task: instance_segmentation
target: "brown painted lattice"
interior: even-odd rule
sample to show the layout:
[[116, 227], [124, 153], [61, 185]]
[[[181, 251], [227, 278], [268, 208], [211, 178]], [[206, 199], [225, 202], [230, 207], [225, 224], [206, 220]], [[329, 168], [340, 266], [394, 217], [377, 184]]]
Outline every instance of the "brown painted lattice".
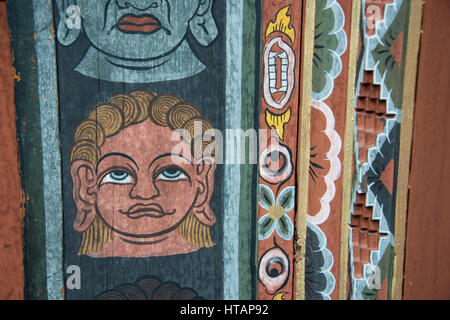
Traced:
[[372, 219], [373, 209], [372, 207], [366, 207], [365, 203], [366, 201], [366, 194], [357, 194], [356, 202], [354, 205], [354, 212], [351, 218], [352, 237], [354, 269], [354, 274], [356, 278], [363, 278], [363, 266], [370, 262], [370, 252], [373, 251], [378, 250], [379, 239], [387, 235], [379, 233], [379, 221], [374, 220]]
[[386, 114], [386, 108], [387, 104], [385, 100], [380, 99], [381, 86], [373, 84], [373, 71], [365, 71], [363, 81], [361, 84], [360, 94], [358, 98], [356, 110], [356, 117], [359, 151], [359, 160], [361, 164], [366, 163], [367, 159], [368, 150], [376, 145], [377, 136], [384, 131], [386, 119], [395, 117], [394, 116]]
[[[387, 119], [394, 117], [386, 114], [387, 101], [380, 99], [381, 87], [373, 83], [373, 71], [365, 71], [357, 103], [356, 112], [356, 118], [360, 165], [367, 162], [368, 150], [376, 146], [377, 136], [382, 133]], [[373, 208], [365, 206], [366, 200], [366, 194], [357, 194], [356, 202], [354, 205], [354, 211], [351, 220], [353, 252], [354, 267], [355, 277], [359, 278], [363, 277], [363, 266], [370, 262], [370, 252], [378, 249], [379, 238], [386, 235], [379, 233], [379, 221], [372, 220]]]

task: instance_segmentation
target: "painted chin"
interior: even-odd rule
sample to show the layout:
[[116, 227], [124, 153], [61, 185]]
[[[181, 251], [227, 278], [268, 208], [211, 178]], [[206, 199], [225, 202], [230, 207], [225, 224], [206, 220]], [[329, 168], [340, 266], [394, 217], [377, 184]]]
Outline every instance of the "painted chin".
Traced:
[[150, 34], [156, 32], [162, 28], [160, 21], [152, 15], [144, 15], [140, 16], [130, 15], [124, 15], [119, 21], [117, 25], [118, 29], [122, 32], [130, 34]]

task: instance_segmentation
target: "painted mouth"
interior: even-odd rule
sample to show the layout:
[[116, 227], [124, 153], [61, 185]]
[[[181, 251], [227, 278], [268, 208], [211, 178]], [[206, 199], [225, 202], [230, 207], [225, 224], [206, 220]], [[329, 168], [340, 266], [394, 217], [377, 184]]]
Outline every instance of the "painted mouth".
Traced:
[[144, 15], [140, 16], [130, 15], [125, 15], [119, 20], [118, 25], [118, 29], [123, 32], [128, 33], [143, 33], [147, 34], [155, 32], [162, 28], [159, 20], [155, 17], [151, 15]]
[[292, 95], [295, 83], [295, 55], [293, 49], [288, 44], [283, 41], [281, 37], [278, 37], [271, 40], [266, 46], [264, 50], [264, 81], [263, 86], [264, 98], [267, 104], [273, 108], [280, 110], [284, 108], [289, 101]]
[[128, 217], [128, 218], [133, 219], [138, 219], [144, 217], [161, 218], [167, 215], [171, 215], [175, 213], [176, 209], [170, 212], [165, 212], [160, 205], [156, 204], [145, 205], [141, 204], [136, 204], [129, 208], [129, 210], [125, 212], [121, 211], [120, 212]]
[[278, 102], [284, 97], [288, 90], [288, 67], [289, 63], [288, 56], [286, 52], [275, 52], [271, 51], [269, 54], [269, 59], [268, 63], [269, 67], [269, 86], [270, 92], [274, 98], [275, 101]]

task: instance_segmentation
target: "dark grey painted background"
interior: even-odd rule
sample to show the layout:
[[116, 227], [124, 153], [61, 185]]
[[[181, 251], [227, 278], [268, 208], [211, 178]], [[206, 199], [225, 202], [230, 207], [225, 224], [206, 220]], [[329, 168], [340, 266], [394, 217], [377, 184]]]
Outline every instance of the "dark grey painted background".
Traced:
[[[72, 227], [75, 211], [75, 207], [72, 198], [72, 183], [70, 175], [70, 154], [74, 132], [78, 124], [85, 119], [90, 111], [95, 105], [108, 99], [115, 94], [128, 93], [137, 89], [146, 89], [161, 93], [174, 94], [192, 103], [200, 108], [204, 116], [210, 120], [217, 129], [224, 129], [225, 117], [225, 0], [216, 0], [213, 9], [213, 13], [220, 34], [208, 48], [200, 47], [188, 32], [187, 38], [194, 52], [207, 67], [204, 71], [188, 79], [148, 84], [131, 84], [107, 82], [86, 77], [74, 71], [74, 69], [89, 47], [89, 42], [83, 33], [73, 45], [66, 47], [57, 44], [58, 83], [59, 89], [63, 192], [64, 222], [64, 267], [77, 264], [81, 269], [81, 290], [66, 290], [66, 299], [93, 299], [103, 292], [125, 283], [132, 283], [145, 276], [155, 276], [164, 281], [173, 281], [184, 287], [192, 288], [200, 295], [208, 299], [221, 299], [223, 295], [223, 256], [222, 252], [223, 224], [223, 165], [217, 168], [215, 178], [215, 188], [211, 205], [218, 219], [213, 229], [213, 239], [217, 243], [214, 248], [202, 249], [192, 254], [163, 257], [141, 258], [92, 258], [85, 256], [77, 256], [81, 236]], [[55, 12], [55, 26], [60, 18]]]

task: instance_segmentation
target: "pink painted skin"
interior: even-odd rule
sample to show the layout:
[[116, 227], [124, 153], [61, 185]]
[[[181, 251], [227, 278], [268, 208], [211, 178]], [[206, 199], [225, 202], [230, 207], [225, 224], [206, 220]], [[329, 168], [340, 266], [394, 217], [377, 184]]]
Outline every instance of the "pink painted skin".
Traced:
[[[170, 156], [178, 141], [168, 141], [167, 137], [171, 137], [172, 132], [169, 128], [155, 125], [150, 120], [141, 124], [130, 126], [117, 135], [108, 139], [101, 148], [103, 160], [99, 162], [97, 168], [98, 192], [97, 207], [104, 221], [119, 233], [142, 236], [146, 235], [150, 236], [158, 234], [175, 226], [183, 219], [192, 205], [199, 187], [198, 182], [195, 178], [195, 168], [190, 158], [177, 156], [180, 161], [175, 165]], [[172, 179], [164, 177], [164, 170], [180, 171]], [[116, 171], [126, 177], [121, 180], [115, 178], [111, 175]], [[115, 154], [123, 154], [129, 157], [120, 156]], [[138, 205], [142, 208], [134, 207]]]
[[[208, 204], [207, 193], [212, 192], [214, 181], [205, 182], [214, 172], [210, 166], [198, 162], [194, 163], [190, 152], [175, 153], [183, 142], [181, 136], [167, 127], [159, 126], [148, 120], [126, 128], [116, 135], [107, 139], [101, 149], [101, 158], [96, 169], [96, 185], [87, 191], [96, 195], [96, 212], [113, 231], [113, 239], [102, 250], [90, 255], [95, 257], [114, 256], [137, 257], [169, 255], [193, 252], [199, 248], [185, 241], [177, 232], [177, 228], [191, 210], [195, 208], [199, 209]], [[215, 224], [215, 215], [209, 210], [209, 220], [199, 219], [210, 225]], [[182, 150], [190, 150], [187, 146]]]

